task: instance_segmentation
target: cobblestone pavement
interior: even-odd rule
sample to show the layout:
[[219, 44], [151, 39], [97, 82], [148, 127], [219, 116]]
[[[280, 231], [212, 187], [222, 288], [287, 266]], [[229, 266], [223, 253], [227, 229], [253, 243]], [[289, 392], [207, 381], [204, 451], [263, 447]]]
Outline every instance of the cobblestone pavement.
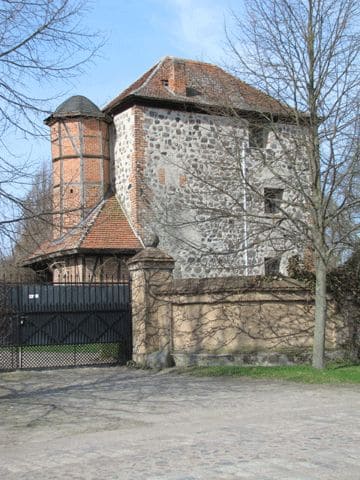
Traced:
[[117, 368], [92, 368], [45, 371], [23, 371], [0, 374], [0, 480], [88, 479], [93, 480], [199, 480], [255, 479], [260, 480], [360, 480], [360, 389], [356, 386], [316, 386], [245, 379], [217, 378], [200, 379], [178, 374], [171, 371], [157, 373]]

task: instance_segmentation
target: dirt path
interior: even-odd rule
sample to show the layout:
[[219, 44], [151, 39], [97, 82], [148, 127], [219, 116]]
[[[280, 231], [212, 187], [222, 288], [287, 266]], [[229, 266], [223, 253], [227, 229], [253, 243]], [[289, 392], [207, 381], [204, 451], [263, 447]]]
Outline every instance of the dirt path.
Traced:
[[0, 480], [112, 479], [127, 480], [223, 480], [232, 479], [265, 480], [360, 480], [360, 389], [355, 386], [317, 386], [228, 378], [198, 379], [169, 372], [156, 374], [146, 371], [129, 370], [122, 367], [91, 368], [45, 371], [24, 371], [0, 374]]

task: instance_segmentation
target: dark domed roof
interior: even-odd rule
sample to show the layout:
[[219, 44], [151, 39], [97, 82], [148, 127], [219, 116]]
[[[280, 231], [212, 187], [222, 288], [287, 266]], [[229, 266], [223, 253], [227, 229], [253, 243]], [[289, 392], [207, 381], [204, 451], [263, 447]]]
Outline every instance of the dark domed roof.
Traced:
[[79, 95], [77, 95], [69, 98], [56, 108], [54, 115], [73, 115], [100, 116], [104, 116], [98, 107], [91, 101], [87, 97]]
[[106, 115], [90, 100], [86, 96], [76, 95], [69, 98], [62, 103], [58, 106], [53, 114], [45, 120], [45, 123], [50, 124], [57, 118], [72, 117], [85, 117], [106, 118]]

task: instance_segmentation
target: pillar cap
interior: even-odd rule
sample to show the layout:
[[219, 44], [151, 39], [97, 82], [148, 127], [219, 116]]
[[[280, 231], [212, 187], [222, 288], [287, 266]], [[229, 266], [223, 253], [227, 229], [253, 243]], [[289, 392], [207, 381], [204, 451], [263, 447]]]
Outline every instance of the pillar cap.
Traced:
[[127, 263], [130, 269], [136, 269], [136, 265], [142, 268], [167, 269], [173, 269], [175, 262], [174, 258], [167, 254], [163, 251], [157, 248], [153, 247], [146, 247], [129, 260]]

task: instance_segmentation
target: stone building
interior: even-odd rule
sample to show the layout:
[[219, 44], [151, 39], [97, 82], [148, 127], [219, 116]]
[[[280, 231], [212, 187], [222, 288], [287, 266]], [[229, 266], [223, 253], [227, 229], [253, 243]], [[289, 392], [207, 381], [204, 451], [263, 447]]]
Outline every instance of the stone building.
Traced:
[[[280, 204], [296, 209], [291, 192], [273, 171], [292, 169], [284, 163], [282, 153], [284, 144], [291, 148], [292, 138], [299, 134], [289, 111], [281, 103], [243, 82], [216, 66], [201, 62], [165, 57], [101, 110], [85, 97], [75, 96], [62, 103], [45, 122], [50, 127], [53, 169], [53, 198], [54, 218], [52, 235], [25, 263], [34, 270], [47, 270], [55, 282], [67, 276], [84, 281], [104, 278], [108, 275], [118, 275], [126, 259], [154, 241], [176, 260], [175, 275], [183, 277], [201, 277], [263, 274], [266, 270], [286, 272], [287, 257], [302, 250], [296, 239], [274, 234], [274, 222], [279, 220]], [[272, 159], [265, 165], [261, 160], [262, 155]], [[270, 119], [277, 129], [269, 128]]]

